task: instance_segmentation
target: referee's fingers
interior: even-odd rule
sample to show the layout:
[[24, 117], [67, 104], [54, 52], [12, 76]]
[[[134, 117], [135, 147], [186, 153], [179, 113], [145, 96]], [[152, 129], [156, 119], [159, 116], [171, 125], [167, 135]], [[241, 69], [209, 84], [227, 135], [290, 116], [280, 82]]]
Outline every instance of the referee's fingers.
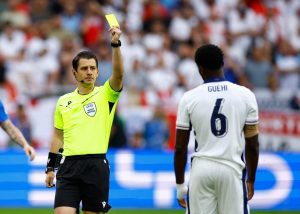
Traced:
[[49, 178], [47, 175], [46, 179], [45, 184], [46, 182], [46, 187], [51, 187], [53, 183]]
[[183, 208], [186, 208], [186, 203], [185, 199], [176, 199], [178, 200], [178, 204]]
[[53, 182], [54, 178], [52, 175], [50, 175], [51, 172], [48, 173], [50, 174], [47, 174], [45, 182], [46, 183], [46, 187], [50, 188], [55, 186]]

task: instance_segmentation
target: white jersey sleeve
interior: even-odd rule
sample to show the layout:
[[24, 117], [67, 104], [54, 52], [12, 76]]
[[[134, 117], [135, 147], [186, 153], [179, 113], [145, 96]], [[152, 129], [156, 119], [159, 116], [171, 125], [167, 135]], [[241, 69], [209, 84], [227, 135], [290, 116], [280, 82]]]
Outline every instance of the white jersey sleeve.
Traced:
[[190, 120], [188, 110], [188, 105], [187, 101], [186, 96], [183, 96], [180, 101], [178, 108], [176, 123], [176, 129], [186, 130], [190, 130], [191, 126], [190, 124]]
[[249, 125], [258, 124], [259, 118], [258, 107], [256, 99], [254, 93], [247, 89], [247, 93], [248, 92], [246, 97], [247, 101], [247, 114], [248, 112], [246, 119], [245, 124]]

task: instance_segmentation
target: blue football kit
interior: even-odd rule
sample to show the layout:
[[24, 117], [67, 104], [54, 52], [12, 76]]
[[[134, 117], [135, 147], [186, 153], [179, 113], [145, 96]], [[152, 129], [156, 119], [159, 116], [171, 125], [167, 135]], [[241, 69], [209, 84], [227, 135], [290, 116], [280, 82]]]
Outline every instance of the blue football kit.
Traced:
[[2, 102], [0, 100], [0, 122], [3, 122], [8, 119], [8, 116], [5, 110]]

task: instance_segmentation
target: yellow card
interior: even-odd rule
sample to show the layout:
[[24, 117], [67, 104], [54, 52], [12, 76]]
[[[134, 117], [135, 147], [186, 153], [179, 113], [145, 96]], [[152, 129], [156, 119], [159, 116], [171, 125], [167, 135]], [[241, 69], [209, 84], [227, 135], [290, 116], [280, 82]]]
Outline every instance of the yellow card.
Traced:
[[114, 14], [107, 14], [109, 15], [105, 15], [105, 17], [107, 20], [111, 28], [114, 27], [119, 27], [119, 24]]

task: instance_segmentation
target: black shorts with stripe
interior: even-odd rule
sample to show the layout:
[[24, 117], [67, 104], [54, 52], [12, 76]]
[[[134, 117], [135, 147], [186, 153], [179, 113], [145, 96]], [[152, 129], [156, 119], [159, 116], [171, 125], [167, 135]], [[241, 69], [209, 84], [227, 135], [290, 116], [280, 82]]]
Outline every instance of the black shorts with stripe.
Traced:
[[86, 211], [99, 212], [106, 212], [112, 207], [108, 204], [109, 186], [109, 177], [110, 173], [109, 164], [105, 154], [93, 154], [91, 155], [85, 155], [67, 156], [62, 164], [59, 169], [56, 176], [56, 190], [54, 208], [60, 207], [62, 206], [73, 207], [79, 210], [80, 201], [82, 203], [82, 210]]

